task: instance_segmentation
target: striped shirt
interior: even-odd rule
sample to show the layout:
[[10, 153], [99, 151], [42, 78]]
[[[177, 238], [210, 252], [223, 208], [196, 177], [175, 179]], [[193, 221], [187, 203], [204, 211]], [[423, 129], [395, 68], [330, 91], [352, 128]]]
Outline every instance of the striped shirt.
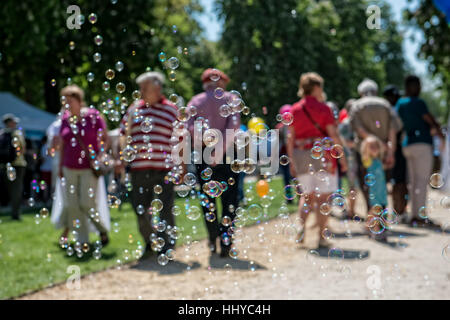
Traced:
[[[143, 100], [139, 100], [129, 107], [122, 120], [120, 128], [121, 135], [130, 135], [132, 138], [131, 146], [136, 152], [136, 157], [130, 163], [131, 171], [146, 170], [170, 171], [173, 166], [171, 158], [171, 145], [170, 141], [173, 133], [173, 125], [177, 118], [177, 107], [173, 104], [163, 97], [159, 102], [153, 105], [146, 105]], [[130, 117], [131, 124], [127, 124]], [[131, 133], [126, 132], [130, 129]]]

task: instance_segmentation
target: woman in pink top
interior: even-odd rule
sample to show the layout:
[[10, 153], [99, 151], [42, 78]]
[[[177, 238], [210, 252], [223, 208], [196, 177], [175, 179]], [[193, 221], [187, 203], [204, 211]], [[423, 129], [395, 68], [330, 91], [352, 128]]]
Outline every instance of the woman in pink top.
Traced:
[[61, 95], [65, 101], [65, 110], [63, 114], [60, 132], [61, 148], [61, 157], [59, 174], [62, 180], [63, 192], [63, 199], [62, 224], [66, 227], [60, 242], [67, 242], [67, 235], [69, 230], [76, 230], [77, 241], [83, 244], [89, 242], [89, 219], [100, 233], [102, 245], [106, 245], [109, 241], [107, 234], [107, 229], [98, 216], [96, 197], [98, 179], [93, 172], [90, 159], [96, 158], [106, 149], [107, 137], [107, 130], [105, 121], [97, 110], [84, 107], [84, 93], [82, 89], [74, 85], [65, 87], [61, 91]]

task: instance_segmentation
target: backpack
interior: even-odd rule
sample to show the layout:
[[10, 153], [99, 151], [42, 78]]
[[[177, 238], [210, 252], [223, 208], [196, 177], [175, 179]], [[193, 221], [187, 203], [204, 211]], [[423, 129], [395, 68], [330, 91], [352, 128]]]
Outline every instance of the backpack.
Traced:
[[4, 130], [0, 130], [0, 163], [4, 164], [13, 162], [16, 159], [17, 155], [16, 151], [12, 143], [12, 133]]

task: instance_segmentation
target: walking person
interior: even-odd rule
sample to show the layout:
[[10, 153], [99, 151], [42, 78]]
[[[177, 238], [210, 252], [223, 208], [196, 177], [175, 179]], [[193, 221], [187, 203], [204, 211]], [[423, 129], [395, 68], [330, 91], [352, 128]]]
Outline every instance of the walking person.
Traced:
[[52, 184], [52, 169], [53, 163], [52, 165], [53, 159], [51, 149], [49, 145], [47, 136], [44, 136], [41, 141], [41, 146], [39, 158], [39, 165], [40, 179], [45, 182], [45, 189], [41, 191], [43, 192], [42, 199], [45, 205], [49, 205], [48, 204], [51, 198], [51, 192], [53, 187]]
[[355, 100], [356, 99], [349, 99], [346, 103], [344, 107], [339, 114], [339, 123], [338, 128], [340, 136], [343, 140], [344, 146], [344, 150], [346, 157], [348, 165], [347, 172], [344, 174], [347, 179], [348, 190], [348, 194], [347, 199], [349, 206], [347, 211], [344, 216], [344, 219], [353, 219], [355, 215], [356, 195], [356, 191], [359, 186], [358, 181], [358, 169], [355, 156], [356, 153], [354, 139], [354, 133], [351, 126], [349, 114], [351, 107]]
[[[385, 170], [393, 168], [395, 161], [395, 155], [397, 138], [397, 134], [401, 129], [401, 121], [394, 110], [390, 106], [389, 102], [383, 98], [377, 96], [378, 90], [378, 86], [373, 80], [365, 79], [358, 87], [358, 91], [361, 97], [353, 103], [350, 113], [350, 121], [356, 137], [356, 141], [357, 149], [356, 158], [358, 165], [358, 176], [360, 186], [366, 201], [367, 208], [367, 212], [371, 210], [369, 195], [369, 187], [365, 181], [367, 171], [362, 162], [360, 150], [361, 142], [369, 136], [372, 135], [380, 139], [384, 146], [384, 157], [383, 162]], [[381, 240], [385, 240], [384, 235]]]
[[16, 127], [21, 120], [13, 114], [5, 114], [3, 117], [3, 122], [5, 127], [0, 133], [1, 163], [1, 175], [7, 190], [9, 196], [11, 207], [12, 220], [21, 220], [21, 205], [23, 197], [24, 189], [23, 187], [27, 164], [25, 159], [26, 145], [23, 132]]
[[[75, 231], [77, 240], [80, 244], [89, 243], [89, 224], [94, 225], [99, 234], [103, 246], [108, 245], [109, 213], [106, 219], [99, 213], [101, 204], [98, 199], [100, 193], [99, 186], [102, 182], [94, 173], [95, 165], [91, 160], [100, 158], [108, 141], [105, 121], [97, 109], [85, 107], [83, 90], [74, 84], [61, 89], [61, 95], [65, 101], [66, 108], [62, 115], [60, 133], [60, 150], [61, 154], [59, 176], [63, 182], [59, 181], [62, 187], [62, 211], [59, 217], [57, 213], [52, 213], [52, 220], [57, 226], [61, 226], [65, 229], [59, 242], [67, 242], [68, 231]], [[106, 202], [106, 194], [102, 192], [104, 197], [103, 201]]]
[[429, 212], [426, 207], [427, 189], [433, 165], [433, 143], [432, 130], [441, 140], [441, 145], [445, 146], [445, 138], [438, 123], [429, 111], [425, 101], [420, 98], [421, 88], [421, 84], [420, 80], [417, 76], [411, 75], [405, 78], [405, 97], [400, 99], [397, 103], [397, 111], [404, 124], [405, 136], [403, 143], [403, 153], [407, 161], [409, 185], [409, 191], [411, 202], [411, 218], [410, 223], [412, 227], [421, 226], [440, 227], [427, 217]]
[[[392, 191], [393, 207], [396, 213], [401, 216], [401, 221], [406, 222], [407, 215], [405, 211], [407, 206], [408, 192], [406, 181], [407, 179], [407, 165], [406, 160], [403, 154], [402, 139], [403, 131], [398, 131], [396, 139], [395, 165], [387, 174], [387, 181], [392, 182]], [[390, 104], [392, 108], [395, 108], [397, 103], [401, 96], [396, 86], [390, 85], [385, 88], [383, 92], [383, 96]]]
[[326, 150], [322, 143], [331, 138], [333, 144], [343, 145], [337, 131], [336, 121], [330, 108], [325, 104], [320, 102], [323, 97], [323, 87], [324, 81], [322, 77], [316, 73], [310, 72], [301, 75], [298, 94], [301, 100], [293, 105], [291, 111], [294, 121], [289, 127], [287, 150], [289, 156], [291, 173], [303, 186], [303, 195], [299, 203], [299, 212], [303, 228], [299, 235], [299, 241], [304, 242], [306, 220], [309, 215], [309, 207], [315, 212], [319, 228], [319, 247], [326, 247], [331, 246], [324, 235], [327, 227], [330, 210], [325, 211], [321, 210], [323, 204], [327, 204], [328, 197], [338, 189], [338, 182], [337, 161], [339, 161], [343, 172], [347, 171], [347, 162], [344, 154], [336, 157], [330, 157], [330, 151]]
[[[139, 86], [142, 98], [134, 102], [128, 109], [122, 120], [120, 129], [122, 138], [121, 144], [123, 161], [116, 163], [123, 169], [127, 166], [131, 180], [132, 187], [131, 196], [131, 202], [137, 216], [138, 228], [146, 244], [144, 258], [153, 251], [163, 254], [174, 247], [175, 240], [165, 231], [175, 226], [172, 211], [174, 200], [174, 191], [172, 182], [166, 183], [165, 178], [168, 173], [173, 167], [173, 162], [170, 157], [171, 153], [171, 139], [174, 129], [173, 124], [177, 119], [177, 107], [164, 97], [163, 92], [164, 76], [158, 72], [146, 72], [137, 77], [136, 82]], [[158, 230], [152, 225], [152, 216], [156, 216], [159, 211], [159, 221], [166, 221], [165, 230]], [[155, 240], [162, 237], [162, 241]]]
[[[218, 163], [214, 163], [208, 166], [202, 158], [202, 163], [196, 165], [198, 181], [202, 186], [208, 182], [201, 178], [203, 170], [208, 168], [212, 169], [211, 179], [221, 182], [223, 181], [227, 182], [230, 178], [235, 181], [239, 181], [239, 174], [232, 171], [229, 163], [234, 159], [226, 159], [227, 151], [234, 148], [234, 139], [227, 139], [226, 130], [231, 129], [238, 130], [240, 127], [240, 113], [238, 112], [224, 117], [219, 114], [219, 108], [232, 98], [233, 100], [233, 95], [225, 90], [229, 80], [228, 76], [220, 70], [214, 69], [208, 69], [203, 72], [201, 79], [203, 83], [204, 92], [194, 96], [188, 104], [189, 107], [195, 106], [197, 110], [197, 115], [195, 119], [191, 118], [189, 125], [190, 132], [195, 136], [194, 129], [195, 120], [201, 117], [208, 123], [210, 129], [219, 130], [223, 137], [223, 145], [216, 148], [215, 150], [220, 153], [215, 155], [215, 159], [223, 159]], [[231, 246], [231, 238], [228, 232], [230, 225], [221, 221], [229, 220], [223, 217], [229, 217], [233, 222], [235, 215], [234, 211], [239, 205], [238, 183], [233, 184], [229, 183], [228, 188], [221, 196], [222, 204], [222, 218], [218, 221], [218, 215], [213, 219], [207, 218], [211, 216], [210, 209], [205, 206], [202, 207], [209, 236], [209, 246], [212, 253], [216, 253], [217, 239], [220, 236], [221, 257], [228, 257]], [[215, 198], [208, 196], [209, 203], [215, 207]], [[223, 92], [223, 98], [217, 98], [217, 91]]]
[[[279, 140], [280, 148], [279, 153], [280, 157], [284, 155], [287, 156], [287, 140], [289, 129], [289, 127], [280, 122], [276, 125], [275, 129], [279, 130]], [[279, 169], [281, 173], [283, 178], [284, 186], [285, 187], [291, 184], [292, 177], [290, 171], [290, 167], [287, 165], [281, 165]], [[288, 204], [292, 204], [293, 200], [292, 188], [286, 188], [285, 191], [285, 196]], [[279, 113], [281, 116], [285, 113], [290, 113], [292, 108], [291, 105], [286, 104], [280, 108]]]
[[372, 135], [370, 135], [362, 141], [360, 153], [363, 167], [367, 173], [365, 180], [368, 187], [370, 211], [368, 212], [367, 225], [369, 231], [372, 238], [376, 240], [384, 240], [387, 238], [382, 235], [386, 227], [387, 220], [382, 221], [381, 213], [386, 209], [388, 204], [386, 179], [383, 161], [384, 146], [380, 139]]

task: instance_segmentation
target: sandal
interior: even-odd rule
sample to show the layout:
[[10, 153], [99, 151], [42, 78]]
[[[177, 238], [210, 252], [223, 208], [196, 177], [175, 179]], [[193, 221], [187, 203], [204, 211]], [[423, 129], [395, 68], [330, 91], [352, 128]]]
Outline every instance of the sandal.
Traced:
[[305, 229], [304, 229], [298, 233], [296, 240], [296, 242], [301, 244], [304, 243], [305, 233]]
[[319, 241], [318, 248], [328, 248], [332, 246], [332, 244], [326, 240], [321, 238]]
[[410, 222], [411, 227], [416, 228], [414, 227], [426, 228], [437, 229], [441, 229], [441, 225], [433, 222], [431, 219], [425, 218], [427, 219], [412, 218]]
[[108, 233], [100, 233], [101, 243], [104, 248], [109, 242], [109, 238], [107, 234]]

